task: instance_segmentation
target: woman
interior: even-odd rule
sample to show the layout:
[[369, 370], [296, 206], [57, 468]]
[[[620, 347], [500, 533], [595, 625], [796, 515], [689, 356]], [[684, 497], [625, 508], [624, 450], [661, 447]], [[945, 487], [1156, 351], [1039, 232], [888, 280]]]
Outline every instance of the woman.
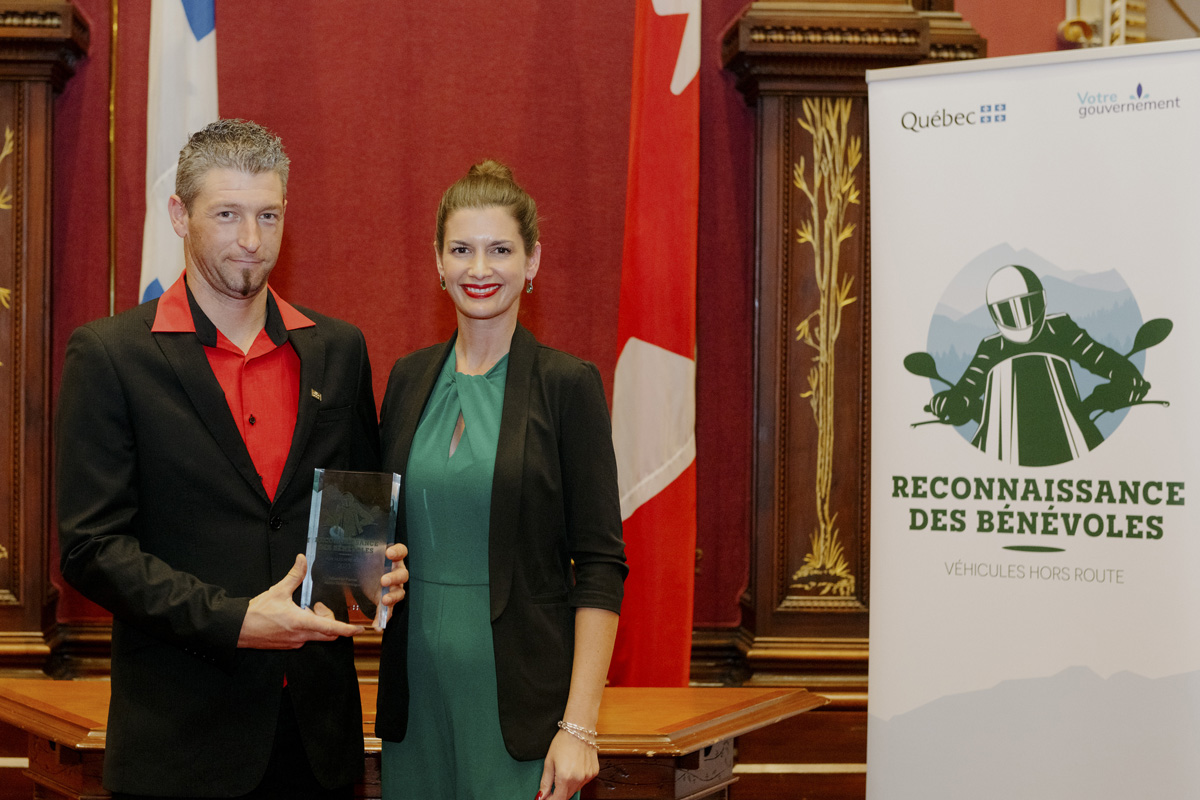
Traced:
[[405, 486], [396, 539], [409, 545], [408, 602], [400, 605], [383, 638], [376, 733], [383, 739], [384, 798], [475, 798], [565, 800], [599, 772], [594, 730], [613, 644], [626, 571], [610, 425], [601, 381], [596, 366], [538, 343], [517, 320], [521, 294], [531, 292], [540, 263], [536, 205], [500, 163], [479, 163], [446, 191], [438, 208], [435, 243], [438, 274], [456, 309], [458, 329], [451, 341], [406, 355], [393, 367], [382, 408], [384, 467], [402, 474]]

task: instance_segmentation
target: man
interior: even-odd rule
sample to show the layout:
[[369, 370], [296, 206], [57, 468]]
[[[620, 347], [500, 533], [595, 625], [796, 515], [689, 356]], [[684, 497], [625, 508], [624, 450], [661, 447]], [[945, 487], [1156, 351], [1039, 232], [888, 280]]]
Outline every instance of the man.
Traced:
[[[169, 214], [185, 252], [185, 274], [159, 299], [77, 329], [68, 343], [57, 420], [57, 478], [62, 574], [72, 585], [113, 613], [112, 688], [103, 784], [118, 795], [213, 797], [348, 797], [363, 765], [362, 721], [351, 636], [361, 629], [297, 607], [292, 596], [301, 583], [314, 467], [375, 471], [379, 463], [376, 409], [365, 342], [358, 328], [282, 301], [267, 284], [282, 239], [289, 161], [278, 138], [252, 122], [223, 119], [194, 134], [181, 153]], [[399, 563], [387, 580], [397, 584], [407, 577]]]
[[[971, 444], [1002, 461], [1027, 466], [1046, 466], [1068, 462], [1095, 448], [1104, 438], [1091, 415], [1098, 410], [1115, 411], [1141, 401], [1151, 387], [1128, 357], [1096, 341], [1066, 313], [1046, 314], [1045, 290], [1035, 272], [1021, 265], [1006, 265], [990, 276], [985, 299], [998, 333], [981, 340], [974, 357], [955, 386], [934, 395], [928, 409], [944, 422], [957, 426], [973, 420], [979, 423]], [[1085, 399], [1079, 396], [1071, 361], [1105, 380]]]

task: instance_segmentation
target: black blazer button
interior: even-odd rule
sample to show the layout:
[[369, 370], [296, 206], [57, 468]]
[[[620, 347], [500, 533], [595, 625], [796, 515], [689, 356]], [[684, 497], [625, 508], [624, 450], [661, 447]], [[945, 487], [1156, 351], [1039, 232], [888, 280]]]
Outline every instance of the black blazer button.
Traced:
[[282, 519], [278, 516], [272, 516], [269, 521], [269, 527], [273, 530], [279, 530], [283, 525]]

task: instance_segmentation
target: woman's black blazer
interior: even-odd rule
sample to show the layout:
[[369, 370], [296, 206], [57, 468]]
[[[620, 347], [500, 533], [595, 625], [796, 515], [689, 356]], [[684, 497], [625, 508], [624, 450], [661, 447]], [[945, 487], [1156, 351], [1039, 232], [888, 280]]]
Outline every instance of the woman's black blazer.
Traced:
[[[593, 364], [541, 344], [519, 324], [511, 343], [492, 490], [489, 535], [490, 604], [502, 731], [507, 749], [519, 761], [544, 758], [567, 702], [573, 658], [575, 608], [592, 607], [619, 612], [626, 569], [610, 421], [600, 374]], [[415, 430], [437, 377], [455, 342], [451, 341], [420, 350], [397, 361], [391, 374], [380, 414], [384, 469], [405, 475]], [[407, 649], [408, 604], [404, 601], [394, 613], [382, 639], [376, 734], [387, 741], [401, 741], [406, 734], [408, 706]], [[403, 491], [396, 540], [407, 542]]]

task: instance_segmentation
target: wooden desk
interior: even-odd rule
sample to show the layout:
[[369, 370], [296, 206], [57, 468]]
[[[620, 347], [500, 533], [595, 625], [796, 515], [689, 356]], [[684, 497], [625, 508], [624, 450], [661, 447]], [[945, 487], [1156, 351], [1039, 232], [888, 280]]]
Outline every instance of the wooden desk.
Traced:
[[[585, 798], [696, 800], [727, 797], [727, 787], [736, 780], [733, 775], [733, 738], [829, 702], [825, 698], [797, 689], [730, 688], [607, 688], [604, 695], [599, 723], [600, 775], [582, 791]], [[29, 768], [26, 773], [35, 783], [38, 798], [107, 798], [100, 783], [109, 697], [108, 681], [12, 680], [0, 680], [0, 720], [29, 732]], [[360, 795], [368, 798], [379, 797], [380, 740], [374, 736], [375, 684], [361, 684], [364, 713], [364, 749], [367, 771]]]

